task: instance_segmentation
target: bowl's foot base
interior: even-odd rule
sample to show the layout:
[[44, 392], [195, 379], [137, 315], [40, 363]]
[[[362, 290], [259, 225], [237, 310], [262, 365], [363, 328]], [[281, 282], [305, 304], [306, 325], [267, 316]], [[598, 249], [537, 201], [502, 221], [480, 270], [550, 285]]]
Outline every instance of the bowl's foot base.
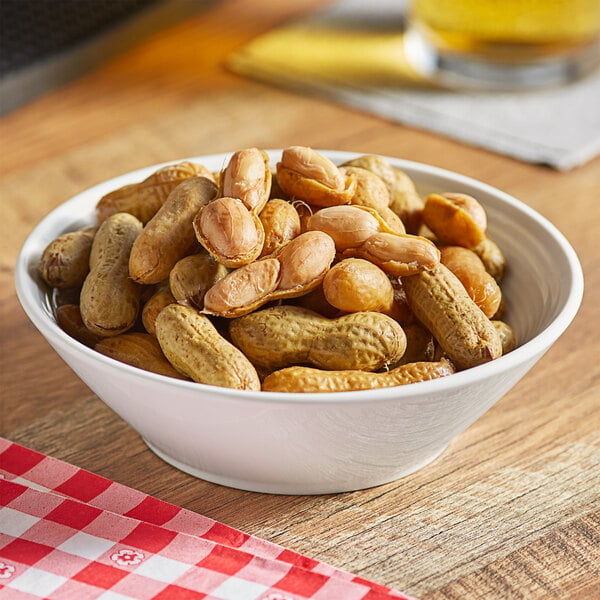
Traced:
[[437, 450], [422, 461], [408, 468], [371, 480], [363, 478], [359, 481], [316, 481], [310, 483], [290, 480], [284, 481], [272, 481], [246, 480], [241, 478], [231, 477], [217, 473], [205, 471], [189, 465], [172, 457], [144, 438], [142, 439], [153, 453], [172, 466], [190, 475], [209, 482], [241, 490], [254, 492], [287, 495], [314, 495], [350, 492], [374, 487], [388, 483], [405, 476], [412, 474], [433, 462], [446, 450], [447, 444]]

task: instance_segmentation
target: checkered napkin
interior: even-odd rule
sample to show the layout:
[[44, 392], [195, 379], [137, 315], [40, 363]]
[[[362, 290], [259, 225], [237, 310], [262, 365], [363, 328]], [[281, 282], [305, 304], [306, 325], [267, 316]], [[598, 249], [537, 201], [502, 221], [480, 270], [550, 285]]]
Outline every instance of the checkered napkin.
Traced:
[[69, 464], [0, 438], [0, 597], [4, 600], [151, 600], [386, 600], [411, 599], [398, 591], [379, 585], [192, 512], [157, 499]]

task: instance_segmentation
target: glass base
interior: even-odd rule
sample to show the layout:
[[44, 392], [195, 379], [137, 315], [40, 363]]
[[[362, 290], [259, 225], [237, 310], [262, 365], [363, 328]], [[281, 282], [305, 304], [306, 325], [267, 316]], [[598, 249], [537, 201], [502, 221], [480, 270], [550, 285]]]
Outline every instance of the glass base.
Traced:
[[409, 28], [404, 35], [404, 49], [406, 57], [412, 68], [428, 80], [444, 87], [459, 89], [488, 90], [528, 90], [563, 85], [577, 80], [591, 73], [600, 65], [600, 43], [592, 44], [578, 53], [524, 62], [504, 62], [488, 60], [471, 54], [460, 54], [443, 50], [435, 47], [416, 29]]

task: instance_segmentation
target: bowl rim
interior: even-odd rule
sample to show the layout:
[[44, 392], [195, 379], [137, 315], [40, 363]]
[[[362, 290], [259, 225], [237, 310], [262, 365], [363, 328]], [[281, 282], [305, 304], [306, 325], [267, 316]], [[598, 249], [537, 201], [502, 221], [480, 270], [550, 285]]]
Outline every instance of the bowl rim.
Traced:
[[[450, 179], [458, 185], [477, 189], [492, 196], [522, 213], [544, 230], [553, 240], [562, 253], [570, 273], [569, 291], [563, 305], [551, 323], [531, 339], [498, 359], [442, 378], [400, 386], [341, 392], [278, 392], [239, 390], [172, 378], [147, 371], [105, 356], [66, 334], [50, 316], [27, 293], [28, 286], [39, 286], [29, 272], [30, 261], [39, 245], [35, 240], [56, 214], [92, 195], [98, 197], [126, 183], [139, 181], [161, 167], [186, 161], [201, 163], [225, 164], [234, 151], [175, 159], [136, 169], [109, 179], [82, 190], [47, 213], [29, 233], [19, 252], [15, 268], [15, 285], [18, 298], [28, 317], [44, 337], [84, 355], [88, 360], [98, 361], [112, 369], [117, 369], [131, 376], [189, 391], [200, 390], [218, 396], [248, 401], [283, 404], [332, 404], [361, 402], [400, 401], [404, 398], [418, 399], [443, 391], [448, 392], [511, 370], [521, 364], [541, 357], [568, 327], [577, 314], [583, 297], [584, 285], [583, 271], [576, 252], [563, 234], [545, 217], [523, 202], [496, 187], [466, 175], [428, 164], [381, 154], [372, 154], [385, 159], [398, 168], [420, 176]], [[364, 152], [331, 150], [315, 149], [337, 163], [368, 154]], [[283, 149], [264, 149], [271, 160], [275, 160]]]

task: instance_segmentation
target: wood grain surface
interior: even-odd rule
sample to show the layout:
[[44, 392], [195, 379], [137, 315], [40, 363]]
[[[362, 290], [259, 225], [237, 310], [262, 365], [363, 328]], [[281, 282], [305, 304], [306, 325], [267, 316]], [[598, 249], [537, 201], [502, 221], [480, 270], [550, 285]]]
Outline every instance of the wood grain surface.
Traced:
[[[562, 173], [514, 160], [396, 124], [319, 99], [252, 82], [229, 73], [222, 67], [225, 56], [257, 35], [323, 4], [316, 0], [285, 2], [231, 0], [211, 3], [192, 18], [142, 41], [133, 49], [71, 83], [0, 119], [2, 216], [0, 223], [1, 436], [378, 582], [425, 599], [592, 599], [600, 597], [600, 505], [599, 501], [600, 391], [600, 158], [574, 170]], [[162, 161], [253, 146], [275, 148], [294, 144], [388, 155], [429, 163], [482, 180], [521, 199], [556, 224], [572, 243], [583, 265], [587, 290], [578, 316], [563, 336], [519, 384], [450, 446], [436, 462], [416, 474], [371, 490], [328, 496], [274, 496], [240, 491], [197, 480], [170, 467], [148, 450], [135, 432], [100, 401], [63, 363], [24, 315], [14, 292], [13, 271], [19, 248], [32, 227], [52, 209], [80, 190], [127, 171]]]

